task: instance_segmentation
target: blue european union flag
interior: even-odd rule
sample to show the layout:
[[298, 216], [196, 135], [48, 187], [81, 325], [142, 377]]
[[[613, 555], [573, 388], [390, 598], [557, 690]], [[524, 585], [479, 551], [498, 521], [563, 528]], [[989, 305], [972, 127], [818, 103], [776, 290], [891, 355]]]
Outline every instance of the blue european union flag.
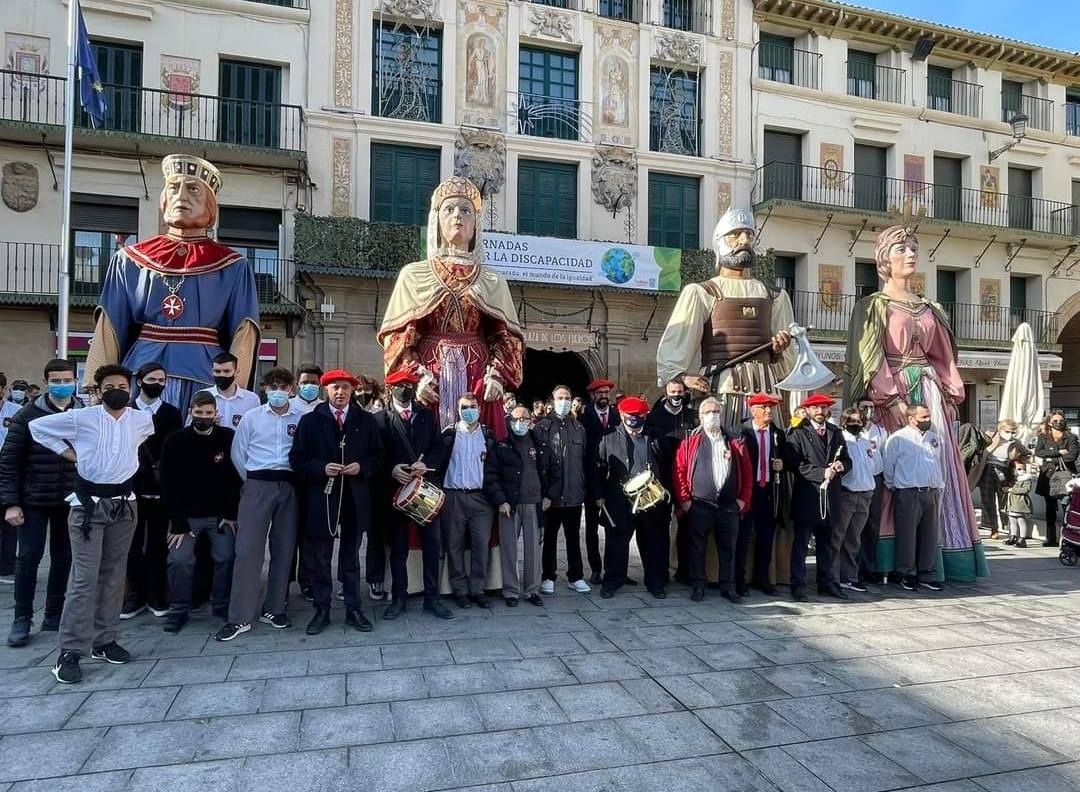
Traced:
[[76, 64], [80, 98], [80, 102], [83, 108], [91, 118], [92, 124], [95, 129], [104, 125], [107, 106], [105, 90], [101, 80], [93, 50], [89, 40], [81, 7], [78, 10], [78, 36], [76, 46]]

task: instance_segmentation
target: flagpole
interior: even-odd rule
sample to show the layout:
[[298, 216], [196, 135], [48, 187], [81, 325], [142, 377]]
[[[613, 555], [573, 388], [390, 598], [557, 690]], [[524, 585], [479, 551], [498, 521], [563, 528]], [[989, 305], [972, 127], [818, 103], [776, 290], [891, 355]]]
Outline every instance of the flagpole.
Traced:
[[76, 108], [75, 93], [79, 7], [78, 0], [69, 0], [67, 77], [65, 87], [65, 126], [61, 252], [58, 291], [57, 352], [58, 358], [66, 358], [68, 353], [70, 294], [70, 263], [72, 249], [71, 228], [71, 207], [73, 156], [73, 136]]

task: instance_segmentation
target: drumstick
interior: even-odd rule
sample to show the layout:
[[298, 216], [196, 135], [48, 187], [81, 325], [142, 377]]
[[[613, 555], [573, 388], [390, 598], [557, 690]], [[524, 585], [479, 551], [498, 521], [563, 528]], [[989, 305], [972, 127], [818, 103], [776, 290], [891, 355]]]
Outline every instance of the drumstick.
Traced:
[[605, 503], [601, 508], [608, 521], [611, 526], [614, 526], [614, 522], [610, 514], [607, 509]]

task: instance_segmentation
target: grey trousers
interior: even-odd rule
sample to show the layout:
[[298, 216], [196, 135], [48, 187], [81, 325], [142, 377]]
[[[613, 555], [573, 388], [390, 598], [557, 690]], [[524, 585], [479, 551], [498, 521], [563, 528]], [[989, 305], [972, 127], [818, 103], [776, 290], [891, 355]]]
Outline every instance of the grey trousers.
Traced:
[[257, 615], [256, 609], [267, 539], [269, 534], [270, 560], [267, 587], [263, 611], [276, 615], [284, 612], [291, 565], [296, 544], [298, 512], [295, 492], [292, 483], [284, 481], [266, 481], [247, 479], [243, 485], [240, 498], [231, 595], [228, 619], [230, 623], [251, 623]]
[[911, 488], [893, 490], [893, 502], [896, 552], [895, 565], [897, 573], [904, 577], [931, 581], [934, 577], [935, 556], [939, 541], [939, 508], [941, 491], [934, 489], [924, 491]]
[[212, 608], [216, 610], [228, 608], [235, 553], [235, 537], [231, 531], [219, 527], [220, 520], [216, 517], [189, 518], [187, 522], [191, 536], [185, 536], [180, 546], [168, 549], [167, 574], [169, 590], [169, 605], [172, 612], [187, 613], [191, 606], [193, 575], [195, 564], [195, 549], [199, 535], [205, 533], [209, 538], [214, 569], [211, 602]]
[[72, 560], [59, 634], [61, 651], [73, 651], [84, 657], [90, 655], [91, 648], [109, 644], [117, 639], [120, 613], [123, 603], [127, 558], [136, 526], [137, 508], [135, 500], [100, 499], [93, 507], [89, 538], [85, 538], [81, 528], [84, 518], [84, 508], [77, 504], [70, 509], [68, 521]]
[[[538, 593], [540, 574], [540, 561], [542, 533], [539, 522], [539, 504], [520, 504], [511, 513], [509, 517], [499, 514], [499, 540], [502, 581], [502, 591], [504, 598], [516, 598]], [[520, 579], [518, 573], [518, 556], [517, 549], [519, 536], [523, 537], [523, 569]]]
[[849, 583], [858, 579], [858, 558], [860, 550], [862, 534], [869, 516], [874, 491], [856, 492], [842, 489], [840, 500], [840, 514], [833, 526], [832, 543], [834, 565], [832, 578], [838, 582]]
[[[446, 490], [448, 515], [445, 511], [441, 521], [444, 534], [444, 545], [447, 549], [447, 560], [450, 584], [454, 595], [483, 595], [486, 580], [490, 538], [494, 519], [494, 509], [481, 492], [469, 492], [458, 490]], [[464, 556], [467, 536], [471, 549], [471, 562], [469, 572], [465, 568]]]

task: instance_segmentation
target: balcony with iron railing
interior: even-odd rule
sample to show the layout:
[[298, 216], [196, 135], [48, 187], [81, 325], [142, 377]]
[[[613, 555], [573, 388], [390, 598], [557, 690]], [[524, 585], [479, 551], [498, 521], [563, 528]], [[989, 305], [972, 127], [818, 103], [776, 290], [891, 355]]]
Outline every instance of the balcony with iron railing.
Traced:
[[381, 117], [437, 123], [441, 120], [441, 81], [437, 80], [417, 78], [412, 80], [381, 81], [377, 73], [373, 78], [372, 101], [372, 114]]
[[906, 70], [877, 64], [870, 64], [857, 61], [847, 61], [847, 94], [852, 96], [897, 104], [903, 104], [906, 99]]
[[[1000, 346], [1008, 344], [1020, 323], [1025, 321], [1031, 326], [1037, 343], [1043, 347], [1056, 344], [1058, 333], [1058, 313], [1039, 310], [952, 302], [942, 304], [959, 344], [966, 347]], [[851, 293], [795, 291], [790, 293], [795, 321], [803, 326], [812, 328], [811, 335], [819, 339], [834, 339], [848, 334], [850, 320], [860, 296]]]
[[581, 11], [581, 0], [528, 0], [534, 4], [569, 10]]
[[980, 117], [982, 113], [982, 86], [977, 84], [931, 74], [927, 78], [927, 108], [972, 117]]
[[[304, 111], [300, 106], [141, 87], [106, 84], [104, 88], [107, 105], [104, 125], [94, 130], [88, 116], [80, 110], [75, 117], [79, 134], [111, 133], [200, 144], [212, 143], [296, 154], [306, 150]], [[63, 128], [65, 120], [65, 77], [6, 70], [0, 70], [0, 123], [12, 122], [39, 129]]]
[[1073, 136], [1080, 136], [1080, 102], [1075, 102], [1067, 101], [1065, 105], [1065, 124], [1066, 134]]
[[250, 2], [267, 5], [290, 8], [301, 10], [309, 10], [309, 0], [247, 0]]
[[758, 77], [764, 80], [789, 84], [816, 89], [821, 87], [821, 70], [822, 54], [761, 41], [758, 45]]
[[[0, 242], [0, 304], [48, 304], [57, 300], [61, 263], [61, 245], [54, 243], [9, 242]], [[274, 258], [260, 258], [252, 262], [255, 272], [256, 292], [260, 303], [266, 311], [273, 312], [275, 306], [295, 305], [295, 267], [292, 259]], [[93, 305], [99, 297], [112, 250], [75, 245], [70, 264], [71, 294], [75, 303]]]
[[[711, 12], [712, 0], [652, 0], [651, 7], [658, 6], [659, 16], [659, 23], [662, 27], [708, 35], [712, 33], [712, 19]], [[657, 18], [650, 12], [650, 18]]]
[[653, 111], [650, 115], [650, 151], [689, 156], [700, 156], [701, 120], [698, 116], [670, 115], [661, 112]]
[[1002, 97], [1001, 120], [1009, 124], [1016, 115], [1022, 114], [1027, 117], [1027, 125], [1033, 128], [1048, 131], [1052, 131], [1054, 116], [1053, 110], [1054, 104], [1052, 100], [1026, 95], [1009, 95], [1003, 92]]
[[598, 0], [597, 7], [597, 14], [605, 18], [637, 23], [644, 21], [644, 15], [643, 0]]
[[546, 96], [538, 94], [521, 92], [511, 95], [517, 133], [522, 135], [589, 142], [591, 138], [591, 104], [576, 98]]
[[1080, 234], [1080, 207], [1062, 202], [985, 190], [913, 181], [897, 178], [849, 172], [783, 162], [771, 162], [758, 168], [753, 197], [755, 206], [771, 200], [783, 200], [835, 209], [898, 214], [908, 207], [916, 217], [934, 220], [1036, 232], [1049, 235], [1072, 236]]

